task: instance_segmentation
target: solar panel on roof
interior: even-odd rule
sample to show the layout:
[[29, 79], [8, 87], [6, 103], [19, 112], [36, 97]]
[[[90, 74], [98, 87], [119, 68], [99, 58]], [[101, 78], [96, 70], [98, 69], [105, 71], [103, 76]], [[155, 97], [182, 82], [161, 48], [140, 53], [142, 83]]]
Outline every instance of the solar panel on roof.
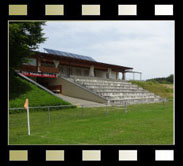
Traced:
[[47, 53], [61, 56], [75, 58], [75, 59], [79, 59], [91, 61], [95, 61], [93, 58], [86, 56], [75, 54], [61, 51], [50, 49], [44, 48], [44, 49]]
[[70, 56], [74, 58], [74, 54], [70, 53]]

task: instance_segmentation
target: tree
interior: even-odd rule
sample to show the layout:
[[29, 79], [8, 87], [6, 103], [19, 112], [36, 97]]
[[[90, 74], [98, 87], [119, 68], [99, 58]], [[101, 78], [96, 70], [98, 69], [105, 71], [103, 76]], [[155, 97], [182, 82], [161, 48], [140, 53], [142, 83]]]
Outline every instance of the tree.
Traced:
[[173, 74], [171, 74], [171, 75], [167, 77], [167, 81], [171, 83], [173, 83]]
[[149, 79], [146, 81], [156, 81], [160, 83], [172, 83], [173, 85], [173, 74], [169, 75], [168, 77], [164, 77], [158, 78]]
[[42, 27], [42, 26], [46, 24], [43, 22], [23, 22], [11, 23], [10, 21], [9, 28], [9, 68], [10, 72], [14, 71], [17, 67], [20, 67], [22, 63], [26, 62], [28, 57], [38, 48], [39, 44], [45, 41], [47, 39], [43, 37], [44, 35]]

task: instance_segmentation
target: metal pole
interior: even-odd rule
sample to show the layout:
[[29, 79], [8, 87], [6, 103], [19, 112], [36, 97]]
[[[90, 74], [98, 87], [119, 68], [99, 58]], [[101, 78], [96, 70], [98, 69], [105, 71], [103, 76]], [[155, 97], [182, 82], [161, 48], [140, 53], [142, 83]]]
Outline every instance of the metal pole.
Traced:
[[84, 118], [84, 106], [82, 104], [82, 118]]
[[106, 116], [108, 113], [108, 104], [106, 104]]
[[29, 109], [29, 105], [27, 108], [27, 119], [28, 131], [28, 135], [30, 135], [30, 122]]
[[127, 111], [127, 102], [125, 102], [125, 114]]
[[163, 99], [163, 105], [165, 108], [165, 99]]
[[135, 80], [135, 73], [133, 73], [133, 80]]
[[48, 107], [48, 122], [50, 125], [50, 107]]

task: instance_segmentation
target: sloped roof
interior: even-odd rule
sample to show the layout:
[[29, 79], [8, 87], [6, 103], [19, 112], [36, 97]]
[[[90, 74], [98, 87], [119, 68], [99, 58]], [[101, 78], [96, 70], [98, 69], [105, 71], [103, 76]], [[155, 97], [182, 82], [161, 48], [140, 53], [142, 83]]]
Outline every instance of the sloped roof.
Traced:
[[[45, 60], [46, 59], [50, 61], [54, 60], [52, 59], [60, 60], [60, 64], [72, 66], [79, 67], [87, 67], [87, 68], [91, 66], [92, 65], [96, 68], [94, 69], [107, 70], [109, 68], [110, 68], [114, 71], [120, 71], [131, 70], [134, 68], [123, 66], [113, 64], [109, 64], [96, 61], [93, 59], [89, 60], [88, 58], [78, 58], [70, 56], [64, 56], [63, 53], [61, 54], [62, 51], [56, 52], [58, 53], [50, 51], [51, 49], [46, 53], [40, 52], [34, 52], [36, 53], [30, 56], [37, 58], [38, 57]], [[85, 57], [87, 56], [82, 56]], [[66, 54], [68, 55], [68, 53]]]
[[47, 53], [59, 56], [67, 57], [72, 58], [84, 60], [97, 62], [92, 58], [92, 57], [80, 55], [72, 53], [60, 51], [51, 49], [44, 48], [44, 49]]

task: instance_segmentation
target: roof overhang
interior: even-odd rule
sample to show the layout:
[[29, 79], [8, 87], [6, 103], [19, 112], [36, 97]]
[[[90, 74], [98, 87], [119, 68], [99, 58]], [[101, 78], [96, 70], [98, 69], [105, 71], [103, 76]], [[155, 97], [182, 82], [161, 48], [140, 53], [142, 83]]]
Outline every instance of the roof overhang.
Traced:
[[63, 57], [52, 54], [45, 53], [41, 52], [34, 52], [36, 53], [30, 56], [36, 58], [43, 60], [41, 61], [47, 61], [52, 63], [54, 59], [55, 60], [59, 60], [60, 62], [60, 64], [65, 65], [78, 67], [82, 67], [89, 68], [90, 66], [94, 66], [95, 69], [102, 70], [108, 70], [106, 69], [110, 68], [114, 71], [121, 72], [125, 72], [126, 70], [130, 70], [134, 69], [130, 67], [116, 65], [112, 64], [102, 63], [103, 62], [90, 61], [79, 59], [77, 59], [69, 57]]

